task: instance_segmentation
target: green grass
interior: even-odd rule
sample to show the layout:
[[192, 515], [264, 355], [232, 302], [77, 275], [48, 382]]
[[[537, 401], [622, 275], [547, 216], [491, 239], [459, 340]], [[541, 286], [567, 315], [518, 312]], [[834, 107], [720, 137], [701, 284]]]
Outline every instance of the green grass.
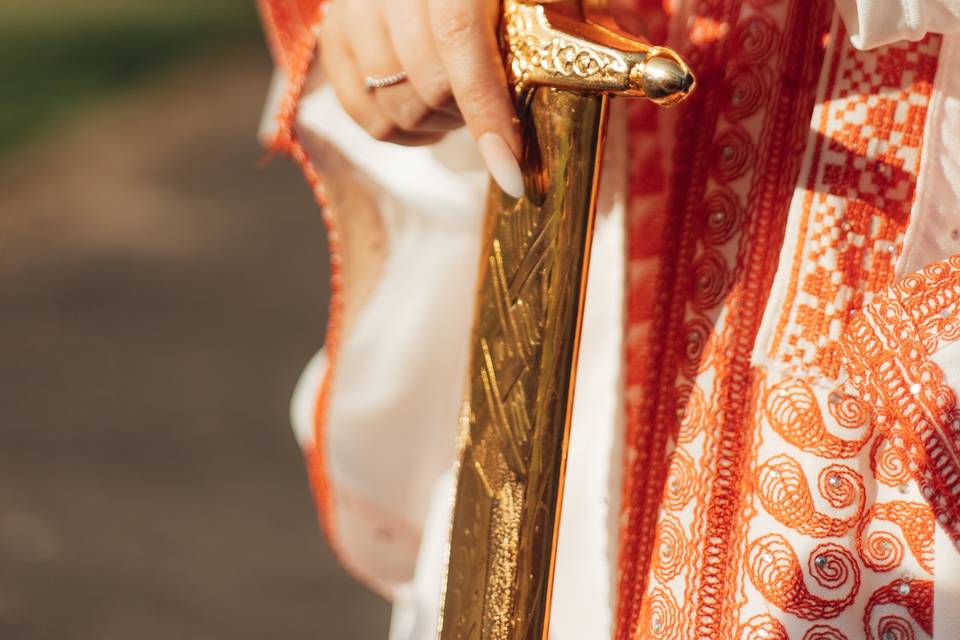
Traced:
[[210, 48], [260, 37], [252, 0], [144, 0], [121, 2], [106, 0], [15, 0], [0, 9], [0, 152], [8, 151], [65, 114], [109, 94], [143, 81], [158, 70]]

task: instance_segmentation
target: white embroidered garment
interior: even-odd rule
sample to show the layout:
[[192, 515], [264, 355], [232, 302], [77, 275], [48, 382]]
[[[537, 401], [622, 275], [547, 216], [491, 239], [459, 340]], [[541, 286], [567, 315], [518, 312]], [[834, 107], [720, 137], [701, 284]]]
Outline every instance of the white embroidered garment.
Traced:
[[[925, 542], [927, 497], [864, 423], [849, 421], [836, 382], [846, 376], [869, 390], [871, 373], [836, 372], [805, 378], [794, 374], [836, 362], [817, 340], [842, 342], [854, 323], [845, 315], [811, 338], [805, 309], [820, 309], [826, 317], [853, 301], [825, 298], [821, 273], [838, 273], [845, 253], [837, 238], [847, 233], [853, 242], [874, 242], [879, 255], [895, 261], [896, 281], [910, 287], [915, 274], [928, 265], [960, 254], [960, 36], [947, 35], [935, 44], [892, 51], [936, 59], [921, 141], [903, 142], [896, 129], [887, 144], [863, 132], [867, 157], [880, 157], [888, 143], [916, 181], [915, 199], [899, 203], [910, 216], [902, 231], [853, 228], [858, 218], [841, 210], [874, 187], [856, 184], [851, 195], [817, 196], [807, 205], [806, 179], [818, 189], [835, 177], [816, 174], [817, 129], [811, 129], [804, 164], [789, 210], [782, 253], [750, 360], [764, 370], [768, 404], [756, 451], [756, 491], [742, 505], [750, 514], [750, 545], [738, 583], [738, 637], [853, 638], [869, 627], [924, 637], [925, 624], [907, 621], [896, 601], [917, 597], [922, 585], [898, 577], [935, 577], [931, 625], [936, 638], [960, 637], [960, 558], [946, 529], [938, 526]], [[334, 547], [348, 568], [396, 603], [390, 640], [421, 640], [434, 637], [449, 510], [454, 435], [465, 368], [485, 176], [471, 141], [462, 130], [430, 148], [400, 148], [370, 140], [342, 111], [328, 86], [308, 88], [300, 103], [297, 124], [315, 163], [347, 205], [358, 201], [357, 190], [373, 195], [360, 203], [378, 219], [386, 252], [361, 300], [353, 300], [351, 319], [339, 345], [325, 417]], [[686, 501], [658, 512], [657, 545], [642, 611], [617, 610], [624, 393], [623, 351], [631, 340], [623, 291], [641, 278], [639, 263], [624, 256], [629, 237], [625, 219], [642, 196], [629, 191], [627, 136], [613, 135], [606, 160], [601, 211], [595, 239], [575, 405], [568, 484], [561, 526], [552, 638], [605, 638], [628, 626], [630, 637], [694, 637], [689, 613], [706, 591], [671, 563], [693, 562], [664, 538], [678, 531], [682, 541], [700, 503]], [[960, 29], [958, 0], [836, 0], [852, 43], [862, 50]], [[858, 125], [880, 98], [899, 101], [898, 110], [926, 99], [919, 95], [862, 94], [829, 87], [829, 66], [822, 77], [812, 122], [848, 119]], [[306, 370], [294, 400], [293, 420], [304, 450], [313, 450], [319, 393], [328, 372], [321, 353]], [[774, 592], [778, 568], [749, 571], [790, 557], [810, 558], [808, 594]], [[928, 356], [944, 372], [946, 386], [960, 393], [960, 340], [944, 340]], [[724, 28], [694, 15], [692, 3], [676, 1], [673, 22], [706, 39]], [[869, 56], [857, 58], [834, 39], [826, 56], [853, 67], [875, 64]], [[801, 515], [794, 499], [809, 488], [795, 479], [813, 472], [812, 487], [821, 491]], [[822, 416], [822, 441], [804, 444], [805, 431], [814, 415]], [[712, 372], [696, 372], [686, 399], [712, 384]], [[681, 434], [682, 452], [702, 446], [703, 433]], [[880, 307], [866, 306], [862, 326], [875, 327]], [[778, 20], [786, 12], [773, 0], [761, 4]], [[612, 122], [615, 132], [628, 128], [622, 112]], [[267, 113], [264, 136], [272, 138], [273, 114]], [[893, 503], [914, 505], [885, 511]]]

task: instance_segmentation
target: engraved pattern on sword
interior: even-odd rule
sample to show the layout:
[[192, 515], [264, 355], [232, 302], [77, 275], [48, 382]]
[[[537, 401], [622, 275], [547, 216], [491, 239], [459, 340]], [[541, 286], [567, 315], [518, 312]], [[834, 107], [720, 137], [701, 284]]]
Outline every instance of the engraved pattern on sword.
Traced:
[[[528, 388], [536, 390], [537, 362], [543, 342], [545, 326], [545, 301], [554, 264], [553, 240], [556, 216], [532, 216], [529, 208], [518, 204], [498, 220], [499, 236], [492, 239], [486, 281], [496, 308], [496, 324], [480, 342], [480, 373], [490, 425], [481, 436], [475, 452], [474, 467], [493, 505], [490, 527], [492, 533], [487, 584], [484, 600], [483, 621], [484, 637], [508, 638], [515, 629], [511, 605], [517, 578], [522, 512], [528, 481], [531, 436], [534, 432]], [[507, 273], [507, 263], [516, 265], [512, 273]], [[537, 495], [528, 497], [539, 502]]]
[[[647, 98], [666, 106], [674, 104], [685, 98], [694, 88], [695, 80], [688, 66], [673, 50], [663, 47], [651, 46], [599, 25], [571, 24], [569, 18], [551, 14], [545, 5], [506, 0], [504, 4], [504, 40], [508, 53], [511, 81], [519, 92], [532, 85], [543, 85], [569, 89], [585, 93], [600, 93]], [[565, 31], [557, 25], [569, 26], [570, 32]]]
[[[458, 618], [446, 621], [444, 638], [501, 640], [539, 637], [545, 618], [539, 606], [549, 588], [550, 562], [559, 494], [566, 420], [580, 298], [582, 270], [589, 228], [595, 163], [568, 165], [553, 153], [554, 160], [544, 168], [555, 178], [540, 207], [523, 198], [515, 201], [495, 192], [499, 213], [488, 221], [471, 367], [471, 388], [465, 414], [465, 442], [462, 455], [444, 612]], [[550, 150], [568, 144], [572, 153], [592, 157], [598, 150], [597, 127], [570, 130], [571, 120], [549, 118], [538, 121], [535, 139]], [[585, 97], [544, 89], [533, 98], [531, 109], [556, 109], [577, 121], [600, 122], [603, 111], [603, 98]]]
[[551, 25], [542, 6], [508, 2], [505, 6], [505, 34], [510, 56], [510, 69], [513, 82], [519, 88], [532, 80], [571, 78], [581, 83], [588, 80], [608, 81], [613, 80], [619, 82], [626, 77], [629, 67], [624, 56], [614, 54], [575, 38], [558, 33]]
[[[693, 75], [674, 52], [630, 39], [592, 23], [576, 23], [536, 4], [505, 0], [503, 41], [517, 94], [528, 148], [522, 162], [528, 196], [515, 200], [494, 188], [488, 198], [467, 396], [461, 418], [461, 450], [439, 633], [441, 640], [544, 640], [547, 636], [554, 561], [581, 315], [596, 196], [597, 174], [609, 95], [642, 96], [668, 106], [685, 97], [693, 87]], [[556, 26], [562, 23], [572, 29], [569, 34]]]

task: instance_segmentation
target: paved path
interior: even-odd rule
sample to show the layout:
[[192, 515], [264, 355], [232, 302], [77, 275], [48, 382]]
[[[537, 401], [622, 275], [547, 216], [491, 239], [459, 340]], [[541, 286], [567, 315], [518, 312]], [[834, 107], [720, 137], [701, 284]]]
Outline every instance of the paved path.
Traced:
[[254, 130], [269, 71], [261, 50], [222, 55], [184, 68], [80, 117], [0, 169], [0, 638], [15, 640], [337, 640], [386, 638], [387, 606], [343, 575], [321, 542], [297, 449], [287, 424], [287, 400], [301, 367], [323, 338], [327, 273], [321, 221], [296, 170], [282, 159], [260, 168]]

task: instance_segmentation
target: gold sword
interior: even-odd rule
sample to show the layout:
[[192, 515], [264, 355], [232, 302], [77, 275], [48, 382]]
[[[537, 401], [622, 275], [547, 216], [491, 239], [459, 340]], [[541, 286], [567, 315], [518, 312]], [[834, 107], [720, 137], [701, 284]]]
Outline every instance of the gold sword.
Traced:
[[525, 148], [521, 162], [527, 194], [516, 201], [492, 185], [488, 194], [468, 388], [461, 417], [461, 450], [439, 632], [442, 640], [546, 640], [582, 312], [609, 96], [643, 97], [665, 106], [677, 103], [693, 90], [694, 78], [686, 64], [669, 48], [652, 46], [617, 31], [605, 11], [607, 0], [504, 1], [501, 39], [518, 105]]

